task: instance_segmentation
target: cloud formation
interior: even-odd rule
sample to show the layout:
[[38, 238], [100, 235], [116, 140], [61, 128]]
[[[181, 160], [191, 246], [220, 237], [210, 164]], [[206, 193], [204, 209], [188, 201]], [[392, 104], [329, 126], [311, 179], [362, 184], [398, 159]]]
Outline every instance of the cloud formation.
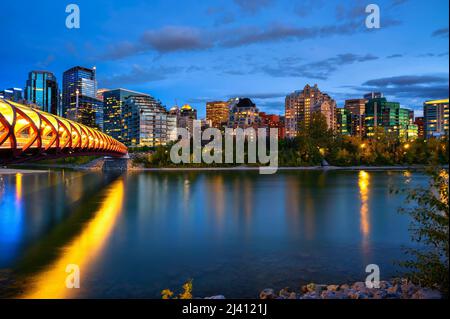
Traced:
[[127, 85], [140, 84], [159, 81], [167, 79], [171, 75], [179, 72], [183, 70], [182, 68], [178, 67], [171, 67], [163, 66], [151, 67], [147, 68], [136, 64], [132, 65], [131, 69], [128, 73], [111, 75], [111, 77], [100, 79], [103, 86], [108, 87], [113, 87]]
[[377, 60], [379, 58], [371, 54], [361, 55], [350, 53], [343, 54], [339, 54], [333, 57], [313, 62], [302, 64], [292, 64], [291, 60], [281, 59], [276, 66], [266, 66], [262, 68], [263, 72], [275, 77], [302, 77], [314, 79], [326, 80], [334, 72], [338, 70], [341, 66]]
[[449, 28], [447, 27], [443, 28], [441, 28], [434, 31], [432, 34], [433, 37], [448, 38], [449, 38]]
[[362, 92], [373, 91], [380, 91], [389, 96], [394, 96], [398, 98], [407, 98], [411, 99], [418, 98], [422, 100], [443, 98], [449, 96], [449, 85], [448, 87], [449, 79], [448, 74], [444, 75], [409, 75], [390, 77], [381, 78], [369, 80], [363, 83], [361, 87], [355, 89]]
[[235, 3], [242, 11], [253, 14], [272, 4], [274, 0], [234, 0]]
[[[180, 51], [186, 51], [201, 50], [213, 48], [231, 48], [263, 43], [294, 40], [299, 41], [343, 35], [350, 35], [364, 32], [368, 32], [364, 24], [360, 21], [353, 19], [342, 23], [325, 25], [324, 26], [302, 27], [293, 24], [273, 23], [264, 28], [255, 25], [251, 25], [213, 30], [207, 30], [194, 27], [184, 26], [166, 26], [158, 29], [154, 29], [145, 31], [136, 43], [124, 42], [109, 47], [106, 53], [101, 56], [105, 59], [118, 59], [151, 51], [161, 54]], [[387, 19], [383, 23], [384, 28], [397, 25], [401, 22]]]

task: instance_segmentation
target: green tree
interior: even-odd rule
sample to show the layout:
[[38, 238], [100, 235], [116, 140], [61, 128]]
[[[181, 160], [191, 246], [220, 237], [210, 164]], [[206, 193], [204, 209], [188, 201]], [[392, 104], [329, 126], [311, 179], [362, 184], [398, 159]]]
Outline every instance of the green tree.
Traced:
[[405, 262], [399, 263], [408, 270], [408, 275], [412, 281], [428, 287], [438, 288], [448, 298], [449, 278], [449, 205], [448, 201], [449, 183], [449, 177], [448, 170], [441, 169], [436, 167], [429, 170], [430, 180], [430, 184], [428, 188], [419, 188], [410, 190], [406, 190], [407, 196], [407, 202], [416, 204], [411, 208], [401, 209], [401, 212], [409, 214], [413, 219], [411, 227], [412, 239], [424, 245], [424, 249], [408, 249], [407, 252], [412, 258]]

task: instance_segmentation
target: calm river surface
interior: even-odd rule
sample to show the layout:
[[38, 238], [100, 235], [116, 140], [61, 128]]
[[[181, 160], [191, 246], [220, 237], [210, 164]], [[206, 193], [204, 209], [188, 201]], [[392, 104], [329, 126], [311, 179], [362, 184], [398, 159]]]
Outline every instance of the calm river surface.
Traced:
[[[408, 234], [409, 218], [396, 212], [403, 203], [403, 196], [390, 193], [390, 186], [426, 185], [428, 179], [420, 173], [397, 172], [331, 171], [285, 171], [272, 175], [260, 175], [256, 172], [142, 172], [116, 176], [65, 170], [45, 173], [0, 175], [0, 293], [22, 297], [36, 297], [159, 298], [162, 289], [179, 290], [186, 280], [193, 278], [194, 296], [205, 296], [222, 294], [228, 297], [256, 297], [260, 290], [269, 287], [280, 289], [287, 286], [298, 289], [300, 285], [310, 282], [327, 283], [340, 283], [365, 280], [365, 267], [369, 264], [380, 265], [382, 280], [397, 275], [398, 267], [393, 263], [405, 257], [401, 247], [413, 245]], [[66, 266], [74, 263], [80, 267], [81, 288], [65, 289]]]

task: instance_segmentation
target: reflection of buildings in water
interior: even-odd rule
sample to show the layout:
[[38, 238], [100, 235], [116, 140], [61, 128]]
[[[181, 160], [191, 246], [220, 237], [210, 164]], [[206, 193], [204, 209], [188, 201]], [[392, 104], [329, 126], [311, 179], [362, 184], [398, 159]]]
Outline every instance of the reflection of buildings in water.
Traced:
[[76, 265], [80, 268], [81, 290], [83, 287], [83, 283], [90, 268], [102, 250], [117, 220], [118, 216], [121, 211], [124, 197], [124, 184], [122, 179], [118, 179], [108, 188], [107, 194], [92, 220], [87, 223], [81, 233], [62, 249], [61, 254], [58, 258], [43, 271], [35, 275], [31, 280], [31, 288], [24, 294], [23, 298], [66, 298], [75, 297], [79, 289], [70, 289], [66, 288], [66, 281], [68, 274], [66, 270], [67, 265]]
[[253, 211], [253, 188], [256, 185], [252, 185], [252, 181], [249, 176], [245, 176], [243, 181], [243, 185], [244, 205], [244, 213], [247, 221], [251, 220], [251, 216]]
[[[218, 224], [222, 225], [223, 220], [225, 212], [225, 190], [223, 177], [222, 173], [214, 177], [212, 184], [212, 190], [208, 190], [208, 193], [211, 194], [211, 201], [214, 208], [215, 213]], [[206, 185], [210, 185], [207, 182]]]
[[360, 171], [359, 174], [358, 181], [360, 196], [361, 203], [360, 214], [360, 229], [363, 236], [364, 242], [364, 246], [367, 246], [367, 241], [370, 231], [369, 205], [369, 195], [370, 175], [364, 171]]
[[4, 179], [1, 175], [0, 177], [0, 204], [1, 202], [1, 201], [5, 193], [5, 184]]
[[11, 257], [15, 255], [20, 245], [24, 230], [23, 190], [23, 175], [19, 173], [14, 175], [15, 184], [11, 184], [12, 176], [8, 177], [8, 181], [5, 181], [3, 177], [0, 177], [0, 246], [2, 246], [2, 253], [0, 256], [0, 262], [9, 261]]
[[69, 198], [71, 202], [74, 202], [78, 200], [82, 197], [83, 193], [83, 184], [84, 186], [83, 179], [79, 177], [83, 177], [83, 173], [79, 173], [75, 174], [68, 174], [68, 176], [63, 175], [65, 193], [68, 198]]
[[301, 231], [303, 236], [308, 239], [314, 239], [315, 233], [315, 215], [314, 198], [309, 185], [303, 185], [297, 175], [286, 178], [286, 184], [285, 188], [286, 192], [286, 209], [289, 214], [288, 217], [289, 218], [288, 222], [291, 227], [297, 233]]

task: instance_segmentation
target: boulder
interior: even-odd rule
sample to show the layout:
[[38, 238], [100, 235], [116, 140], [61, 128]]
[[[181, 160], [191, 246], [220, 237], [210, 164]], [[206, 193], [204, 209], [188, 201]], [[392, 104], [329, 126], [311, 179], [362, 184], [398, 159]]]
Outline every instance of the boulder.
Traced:
[[287, 287], [285, 288], [280, 290], [279, 295], [280, 297], [284, 299], [288, 299], [290, 296], [292, 292], [293, 291], [289, 288]]
[[274, 291], [274, 290], [270, 288], [267, 288], [262, 291], [261, 291], [259, 296], [261, 300], [262, 299], [276, 299], [277, 297], [277, 296]]
[[328, 291], [330, 291], [334, 292], [338, 290], [339, 288], [339, 286], [337, 285], [328, 285], [327, 288]]
[[442, 295], [439, 291], [430, 289], [428, 288], [420, 288], [422, 289], [418, 289], [411, 297], [413, 299], [442, 299]]

